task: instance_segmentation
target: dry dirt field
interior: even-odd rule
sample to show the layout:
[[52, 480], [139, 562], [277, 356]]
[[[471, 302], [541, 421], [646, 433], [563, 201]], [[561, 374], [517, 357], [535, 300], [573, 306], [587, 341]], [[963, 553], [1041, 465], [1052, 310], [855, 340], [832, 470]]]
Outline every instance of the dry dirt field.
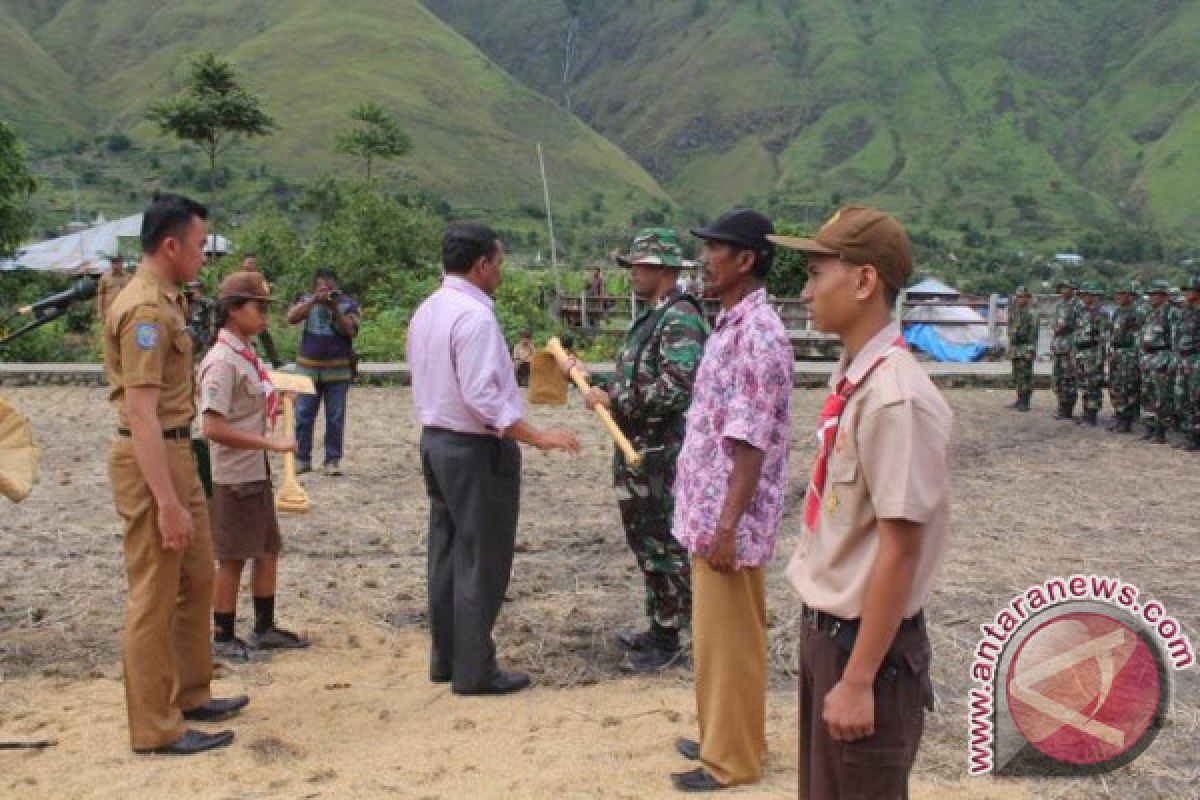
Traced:
[[[40, 752], [0, 751], [0, 796], [13, 798], [134, 797], [292, 798], [509, 798], [672, 797], [666, 774], [684, 766], [671, 752], [672, 739], [695, 729], [689, 675], [683, 668], [652, 679], [623, 678], [612, 630], [640, 619], [640, 591], [608, 483], [608, 449], [595, 422], [578, 409], [536, 409], [535, 420], [570, 426], [588, 446], [581, 459], [526, 453], [522, 521], [512, 587], [496, 633], [502, 661], [534, 674], [538, 689], [504, 699], [460, 699], [425, 681], [424, 500], [407, 391], [362, 388], [352, 393], [345, 478], [306, 478], [315, 507], [309, 516], [286, 518], [279, 615], [285, 624], [306, 630], [316, 639], [312, 650], [218, 673], [218, 691], [252, 693], [250, 711], [234, 723], [240, 739], [231, 751], [183, 761], [131, 755], [127, 749], [117, 647], [123, 597], [119, 524], [111, 505], [104, 464], [111, 419], [101, 389], [6, 389], [16, 407], [31, 418], [44, 453], [41, 483], [25, 504], [0, 506], [0, 739], [58, 739], [58, 746]], [[916, 773], [915, 797], [1049, 797], [1178, 798], [1199, 796], [1200, 681], [1195, 670], [1176, 674], [1171, 716], [1161, 736], [1138, 761], [1104, 778], [1026, 781], [966, 779], [965, 722], [968, 666], [979, 628], [1018, 590], [1048, 577], [1082, 571], [1122, 576], [1157, 597], [1200, 643], [1196, 504], [1200, 458], [1049, 419], [1049, 394], [1037, 394], [1035, 414], [1003, 411], [1009, 393], [960, 390], [949, 395], [956, 412], [954, 543], [946, 571], [930, 607], [939, 710], [931, 716]], [[792, 677], [797, 604], [781, 575], [795, 538], [785, 533], [770, 574], [772, 690], [768, 725], [772, 755], [764, 784], [731, 793], [740, 797], [794, 797], [796, 734]], [[791, 530], [812, 451], [809, 434], [823, 393], [796, 393]], [[243, 628], [250, 612], [243, 592]]]

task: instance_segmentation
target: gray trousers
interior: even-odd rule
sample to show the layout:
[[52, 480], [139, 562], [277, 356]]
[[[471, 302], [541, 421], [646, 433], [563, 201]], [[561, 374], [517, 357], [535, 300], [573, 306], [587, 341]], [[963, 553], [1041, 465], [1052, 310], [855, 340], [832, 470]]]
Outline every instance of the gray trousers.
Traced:
[[521, 456], [518, 445], [511, 440], [457, 433], [437, 428], [423, 429], [420, 446], [423, 473], [430, 502], [428, 554], [428, 584], [429, 616], [432, 639], [430, 672], [433, 679], [451, 679], [454, 690], [475, 691], [488, 685], [496, 668], [495, 650], [491, 633], [509, 584], [519, 509]]

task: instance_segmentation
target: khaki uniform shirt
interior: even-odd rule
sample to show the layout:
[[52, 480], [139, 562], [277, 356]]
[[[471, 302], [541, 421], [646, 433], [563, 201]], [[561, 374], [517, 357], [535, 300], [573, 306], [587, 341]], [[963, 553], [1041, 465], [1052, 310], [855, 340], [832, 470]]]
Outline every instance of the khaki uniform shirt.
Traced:
[[190, 426], [195, 415], [193, 357], [193, 342], [186, 329], [186, 300], [177, 286], [141, 268], [113, 302], [104, 321], [104, 363], [110, 390], [110, 401], [118, 414], [118, 427], [127, 429], [129, 425], [125, 394], [127, 388], [160, 388], [157, 411], [161, 428], [168, 430]]
[[854, 382], [863, 381], [847, 402], [828, 464], [827, 478], [815, 533], [805, 532], [786, 573], [805, 605], [848, 620], [861, 618], [867, 581], [879, 546], [878, 519], [902, 519], [922, 524], [920, 553], [912, 587], [902, 612], [906, 618], [918, 613], [927, 601], [945, 555], [949, 533], [949, 477], [948, 454], [953, 412], [910, 352], [898, 347], [863, 380], [863, 375], [882, 353], [889, 351], [901, 331], [894, 323], [873, 338], [848, 366], [843, 359], [834, 372], [829, 385], [835, 388], [844, 375]]
[[[267, 399], [264, 386], [252, 365], [229, 345], [219, 340], [208, 352], [201, 364], [198, 379], [201, 413], [211, 412], [221, 415], [231, 425], [241, 431], [255, 435], [265, 435], [267, 431]], [[267, 480], [268, 475], [265, 451], [234, 448], [211, 441], [211, 470], [214, 483], [228, 485]], [[228, 336], [237, 347], [247, 346], [226, 329], [222, 336]]]
[[98, 318], [103, 322], [113, 302], [117, 296], [132, 280], [132, 275], [124, 272], [120, 275], [106, 274], [101, 277], [98, 284], [96, 300]]

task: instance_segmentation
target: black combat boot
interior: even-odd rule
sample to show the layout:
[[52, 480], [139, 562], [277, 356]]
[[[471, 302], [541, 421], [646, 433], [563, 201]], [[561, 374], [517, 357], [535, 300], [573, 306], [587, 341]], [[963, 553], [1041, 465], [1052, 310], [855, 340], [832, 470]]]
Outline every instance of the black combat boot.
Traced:
[[1089, 410], [1085, 412], [1085, 419], [1087, 424], [1094, 427], [1098, 425], [1098, 410]]
[[1068, 403], [1059, 400], [1058, 410], [1054, 416], [1055, 419], [1062, 420], [1073, 419], [1073, 410], [1074, 402]]
[[1019, 394], [1016, 409], [1018, 412], [1029, 412], [1031, 409], [1031, 392], [1026, 391]]
[[1166, 426], [1163, 424], [1156, 425], [1153, 440], [1155, 444], [1164, 444], [1167, 442], [1166, 435]]
[[1200, 430], [1190, 432], [1185, 444], [1180, 449], [1190, 452], [1196, 452], [1200, 451]]
[[632, 652], [627, 655], [621, 666], [622, 671], [634, 674], [656, 672], [681, 662], [683, 653], [680, 643], [679, 630], [653, 625], [651, 631], [651, 641], [647, 642], [643, 648]]
[[1152, 422], [1146, 422], [1144, 431], [1140, 438], [1142, 440], [1149, 441], [1155, 439], [1156, 429], [1156, 425]]

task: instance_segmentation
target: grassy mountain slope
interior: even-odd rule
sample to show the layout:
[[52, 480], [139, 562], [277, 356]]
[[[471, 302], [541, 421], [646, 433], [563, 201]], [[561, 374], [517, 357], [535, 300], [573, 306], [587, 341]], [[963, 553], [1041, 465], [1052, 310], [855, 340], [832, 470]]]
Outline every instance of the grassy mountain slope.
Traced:
[[519, 77], [561, 101], [563, 58], [571, 6], [578, 20], [578, 52], [571, 92], [575, 111], [645, 164], [680, 202], [711, 210], [740, 201], [768, 202], [802, 219], [822, 214], [835, 199], [883, 202], [935, 229], [970, 226], [1041, 239], [1068, 238], [1081, 228], [1100, 229], [1118, 220], [1151, 225], [1170, 235], [1188, 235], [1200, 226], [1200, 197], [1191, 189], [1200, 159], [1195, 143], [1200, 124], [1200, 4], [1181, 0], [1129, 3], [1119, 0], [753, 0], [625, 0], [425, 0], [428, 6]]
[[391, 110], [414, 138], [414, 152], [401, 164], [421, 185], [468, 207], [496, 208], [541, 201], [535, 142], [543, 142], [554, 193], [582, 205], [593, 192], [605, 193], [613, 210], [660, 203], [665, 196], [653, 179], [618, 148], [537, 93], [525, 87], [413, 0], [179, 0], [169, 3], [138, 1], [49, 0], [49, 7], [25, 19], [31, 36], [78, 84], [91, 102], [102, 129], [131, 132], [140, 142], [154, 142], [159, 135], [143, 118], [148, 103], [177, 90], [188, 54], [211, 49], [237, 63], [247, 86], [261, 94], [281, 127], [272, 138], [251, 144], [271, 167], [293, 178], [358, 166], [332, 151], [334, 133], [347, 125], [345, 114], [357, 103], [373, 99]]
[[57, 143], [84, 130], [89, 116], [88, 106], [68, 75], [29, 34], [22, 23], [4, 5], [0, 5], [0, 77], [0, 117], [16, 123], [21, 134], [35, 147], [52, 142]]

